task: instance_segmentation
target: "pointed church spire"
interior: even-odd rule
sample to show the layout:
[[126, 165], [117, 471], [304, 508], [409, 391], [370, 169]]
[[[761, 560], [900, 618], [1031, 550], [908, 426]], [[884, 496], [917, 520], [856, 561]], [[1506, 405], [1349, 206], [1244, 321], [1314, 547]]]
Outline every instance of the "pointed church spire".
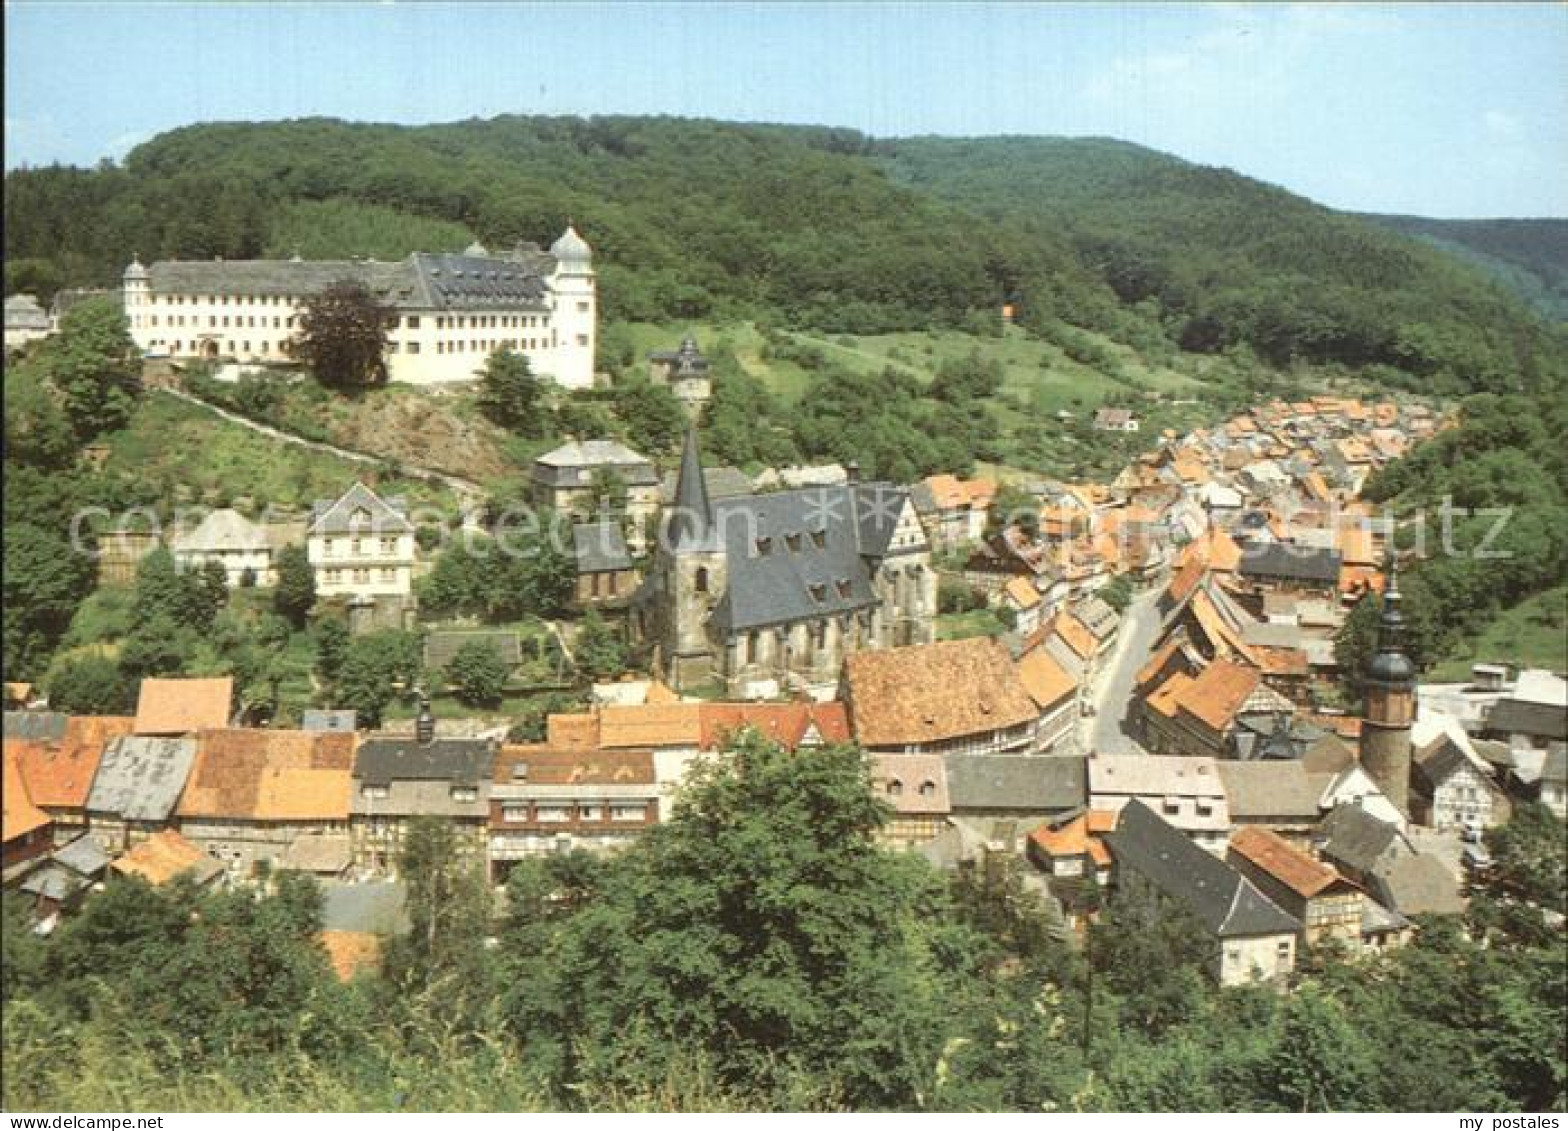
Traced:
[[713, 516], [698, 451], [695, 423], [688, 425], [684, 444], [672, 515], [667, 530], [670, 547], [673, 551], [717, 549], [717, 539]]
[[1402, 596], [1398, 587], [1396, 556], [1390, 549], [1385, 566], [1386, 579], [1379, 622], [1376, 651], [1366, 673], [1370, 678], [1393, 684], [1412, 682], [1416, 673], [1414, 666], [1404, 649], [1405, 621], [1401, 608]]

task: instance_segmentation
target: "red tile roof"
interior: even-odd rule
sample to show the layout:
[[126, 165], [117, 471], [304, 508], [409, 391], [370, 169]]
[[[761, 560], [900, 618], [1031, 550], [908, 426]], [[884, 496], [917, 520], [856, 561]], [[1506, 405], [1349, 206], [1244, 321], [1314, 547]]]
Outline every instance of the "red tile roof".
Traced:
[[209, 872], [219, 863], [201, 848], [173, 829], [165, 829], [154, 834], [111, 863], [110, 868], [121, 874], [140, 877], [155, 885], [165, 884], [188, 871], [198, 868]]
[[[105, 747], [114, 739], [131, 733], [134, 720], [130, 717], [108, 716], [72, 716], [67, 720], [65, 732], [59, 740], [29, 740], [17, 742], [21, 773], [35, 804], [50, 808], [79, 809], [84, 806]], [[7, 740], [8, 747], [15, 740]]]
[[1077, 691], [1078, 685], [1074, 677], [1062, 668], [1044, 648], [1027, 653], [1018, 663], [1019, 676], [1026, 690], [1040, 709], [1042, 713], [1058, 705]]
[[1230, 849], [1304, 898], [1311, 898], [1336, 885], [1352, 886], [1334, 868], [1313, 858], [1292, 845], [1273, 831], [1255, 826], [1246, 826], [1234, 833], [1230, 841]]
[[728, 735], [748, 726], [790, 750], [797, 749], [808, 736], [814, 734], [823, 745], [848, 742], [851, 736], [847, 706], [842, 702], [832, 701], [824, 703], [804, 702], [780, 703], [734, 703], [718, 702], [701, 704], [699, 710], [701, 748], [717, 749]]

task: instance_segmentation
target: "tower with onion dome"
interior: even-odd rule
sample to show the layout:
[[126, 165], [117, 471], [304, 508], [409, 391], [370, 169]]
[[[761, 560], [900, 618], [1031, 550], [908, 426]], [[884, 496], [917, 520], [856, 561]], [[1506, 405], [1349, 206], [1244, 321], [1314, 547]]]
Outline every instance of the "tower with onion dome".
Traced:
[[1394, 559], [1390, 554], [1375, 652], [1365, 671], [1366, 706], [1360, 741], [1361, 762], [1385, 796], [1407, 814], [1411, 763], [1411, 730], [1415, 710], [1416, 668], [1405, 649], [1405, 626]]

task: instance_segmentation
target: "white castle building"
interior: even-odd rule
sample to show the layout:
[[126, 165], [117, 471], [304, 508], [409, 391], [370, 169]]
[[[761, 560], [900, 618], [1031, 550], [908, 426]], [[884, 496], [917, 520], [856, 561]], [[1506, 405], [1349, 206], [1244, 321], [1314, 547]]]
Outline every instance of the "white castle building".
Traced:
[[350, 279], [362, 283], [393, 312], [386, 363], [391, 380], [423, 385], [473, 380], [493, 352], [507, 348], [528, 357], [534, 372], [571, 389], [592, 386], [598, 303], [589, 245], [570, 226], [546, 253], [535, 244], [521, 243], [509, 253], [494, 256], [476, 242], [459, 255], [416, 253], [399, 262], [271, 260], [156, 261], [147, 267], [135, 260], [123, 274], [124, 303], [131, 335], [143, 351], [153, 355], [253, 363], [288, 363], [305, 300], [336, 282]]

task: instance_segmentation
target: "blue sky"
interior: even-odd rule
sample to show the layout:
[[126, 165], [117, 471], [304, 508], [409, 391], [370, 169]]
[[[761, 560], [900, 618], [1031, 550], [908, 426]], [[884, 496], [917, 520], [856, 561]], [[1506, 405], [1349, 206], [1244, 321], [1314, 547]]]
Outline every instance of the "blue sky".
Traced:
[[882, 136], [1030, 134], [1114, 136], [1267, 180], [1340, 208], [1443, 216], [1568, 215], [1568, 5], [1296, 5], [778, 4], [234, 4], [60, 3], [7, 0], [5, 166], [115, 159], [161, 130], [202, 120], [260, 120], [312, 116], [418, 123], [515, 113], [642, 113], [844, 125]]

